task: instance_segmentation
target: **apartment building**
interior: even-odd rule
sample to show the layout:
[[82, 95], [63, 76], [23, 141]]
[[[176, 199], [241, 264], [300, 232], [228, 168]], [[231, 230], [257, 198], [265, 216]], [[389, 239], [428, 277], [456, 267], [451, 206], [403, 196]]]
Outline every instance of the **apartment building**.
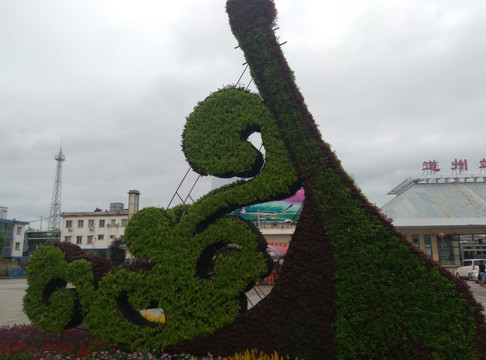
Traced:
[[24, 263], [26, 260], [24, 255], [25, 236], [26, 228], [29, 222], [7, 219], [7, 207], [0, 207], [0, 232], [3, 240], [0, 244], [0, 276], [19, 276], [25, 274], [24, 270], [25, 268]]
[[107, 251], [114, 240], [119, 239], [123, 239], [126, 225], [127, 226], [129, 217], [139, 209], [139, 198], [140, 192], [137, 190], [129, 190], [129, 205], [126, 210], [123, 203], [110, 203], [110, 210], [104, 210], [96, 209], [90, 212], [63, 212], [61, 215], [62, 220], [61, 233], [61, 241], [76, 244], [85, 250], [100, 251]]

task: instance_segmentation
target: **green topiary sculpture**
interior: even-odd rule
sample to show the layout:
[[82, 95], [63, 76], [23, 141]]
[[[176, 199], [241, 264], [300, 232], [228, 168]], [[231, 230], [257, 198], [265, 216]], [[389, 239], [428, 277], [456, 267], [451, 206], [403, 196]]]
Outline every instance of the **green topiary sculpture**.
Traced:
[[[82, 320], [93, 336], [133, 350], [164, 349], [168, 351], [228, 355], [252, 349], [311, 360], [332, 359], [485, 359], [485, 318], [466, 285], [408, 243], [363, 195], [344, 171], [330, 147], [323, 141], [299, 91], [273, 32], [277, 12], [272, 0], [227, 0], [227, 9], [232, 30], [245, 54], [260, 96], [232, 87], [215, 92], [197, 106], [188, 118], [183, 137], [183, 150], [193, 169], [203, 175], [251, 178], [213, 191], [189, 206], [170, 209], [147, 208], [134, 215], [126, 230], [126, 242], [131, 253], [151, 260], [145, 269], [113, 268], [109, 271], [82, 256], [71, 256], [59, 247], [45, 247], [33, 255], [28, 270], [29, 289], [25, 299], [26, 311], [32, 321], [48, 331], [59, 331]], [[239, 207], [289, 196], [301, 186], [305, 187], [305, 205], [278, 281], [269, 295], [252, 309], [245, 312], [244, 292], [270, 271], [265, 241], [251, 224], [226, 214]], [[151, 322], [141, 316], [140, 310], [155, 307], [163, 309], [167, 321], [163, 324]], [[261, 132], [265, 157], [246, 140], [255, 131]]]
[[[170, 345], [204, 334], [209, 334], [234, 320], [246, 307], [245, 293], [257, 282], [269, 274], [273, 263], [266, 251], [266, 242], [257, 229], [249, 222], [227, 214], [245, 205], [286, 197], [300, 187], [295, 169], [278, 131], [277, 123], [259, 96], [240, 89], [229, 87], [216, 92], [199, 104], [188, 118], [183, 138], [183, 149], [192, 167], [200, 173], [218, 176], [243, 176], [252, 180], [238, 183], [213, 191], [189, 206], [171, 209], [145, 208], [132, 217], [125, 232], [125, 240], [130, 252], [140, 258], [150, 259], [150, 266], [139, 271], [124, 267], [114, 268], [103, 276], [99, 282], [93, 281], [94, 271], [87, 261], [64, 258], [62, 250], [45, 246], [33, 255], [28, 274], [29, 291], [25, 299], [26, 310], [33, 322], [48, 331], [60, 331], [83, 320], [85, 325], [94, 336], [131, 350], [163, 349]], [[150, 308], [161, 308], [167, 321], [162, 324], [148, 321], [139, 312]], [[254, 132], [259, 132], [266, 150], [265, 157], [246, 140]], [[42, 289], [54, 282], [56, 287], [47, 293]], [[55, 309], [56, 317], [46, 315], [51, 309]], [[68, 282], [74, 286], [69, 289], [64, 288]]]
[[280, 131], [306, 193], [305, 205], [277, 284], [265, 301], [241, 316], [233, 324], [224, 327], [211, 336], [202, 337], [173, 348], [199, 353], [209, 350], [219, 354], [229, 354], [249, 347], [312, 359], [466, 359], [485, 358], [485, 322], [481, 306], [476, 303], [464, 282], [453, 278], [451, 274], [408, 243], [361, 193], [344, 171], [335, 155], [321, 137], [300, 93], [274, 34], [276, 10], [272, 0], [227, 0], [227, 9], [232, 30], [249, 64], [252, 76], [264, 101], [278, 121]]

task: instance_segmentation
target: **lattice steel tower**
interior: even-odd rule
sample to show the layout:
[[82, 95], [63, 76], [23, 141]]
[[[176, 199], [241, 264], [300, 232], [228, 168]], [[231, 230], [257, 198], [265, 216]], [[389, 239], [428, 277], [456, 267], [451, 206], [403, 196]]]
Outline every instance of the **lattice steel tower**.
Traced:
[[57, 162], [56, 174], [54, 184], [49, 220], [48, 227], [48, 231], [54, 232], [60, 231], [61, 217], [60, 219], [61, 209], [61, 203], [62, 181], [62, 164], [64, 160], [65, 162], [65, 157], [62, 152], [62, 143], [59, 152], [54, 158]]

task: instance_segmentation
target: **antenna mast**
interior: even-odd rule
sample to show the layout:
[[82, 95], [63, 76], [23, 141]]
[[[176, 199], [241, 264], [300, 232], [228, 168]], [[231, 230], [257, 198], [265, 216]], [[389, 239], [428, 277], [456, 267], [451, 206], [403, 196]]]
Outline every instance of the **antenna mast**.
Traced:
[[62, 143], [58, 154], [53, 158], [57, 161], [57, 165], [53, 192], [51, 204], [50, 214], [48, 226], [48, 231], [51, 232], [51, 237], [54, 237], [53, 232], [60, 233], [60, 225], [61, 221], [60, 217], [61, 211], [61, 203], [62, 181], [62, 162], [66, 159], [62, 152]]

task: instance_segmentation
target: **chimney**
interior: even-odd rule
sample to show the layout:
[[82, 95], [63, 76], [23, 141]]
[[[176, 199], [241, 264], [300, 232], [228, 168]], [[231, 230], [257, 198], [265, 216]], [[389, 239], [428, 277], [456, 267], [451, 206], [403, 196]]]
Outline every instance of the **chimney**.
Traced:
[[135, 213], [139, 210], [139, 200], [140, 192], [137, 190], [131, 190], [128, 192], [129, 196], [128, 209], [128, 214], [129, 218]]

